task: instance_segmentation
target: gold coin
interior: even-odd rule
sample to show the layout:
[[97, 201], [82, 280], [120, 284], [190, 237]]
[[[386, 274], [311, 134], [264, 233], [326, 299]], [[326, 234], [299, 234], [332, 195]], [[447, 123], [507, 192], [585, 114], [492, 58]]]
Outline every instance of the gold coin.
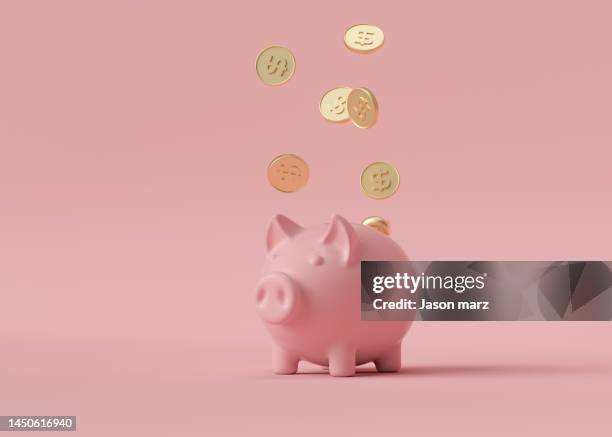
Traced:
[[361, 175], [361, 185], [364, 192], [368, 197], [376, 199], [383, 199], [389, 197], [395, 193], [399, 187], [400, 179], [399, 174], [396, 168], [389, 164], [384, 162], [376, 162], [367, 166], [363, 171]]
[[358, 24], [349, 28], [345, 33], [344, 38], [344, 42], [347, 48], [358, 53], [371, 53], [381, 47], [384, 42], [384, 33], [379, 27], [367, 24]]
[[295, 59], [290, 50], [284, 47], [276, 46], [271, 46], [263, 50], [258, 56], [256, 62], [256, 69], [258, 77], [266, 84], [271, 85], [280, 85], [291, 79], [295, 71], [296, 65]]
[[324, 118], [333, 122], [344, 122], [349, 120], [348, 107], [347, 109], [348, 96], [352, 89], [348, 87], [339, 87], [328, 91], [325, 93], [320, 102], [319, 109]]
[[391, 232], [390, 224], [384, 219], [380, 217], [376, 216], [371, 216], [363, 220], [362, 224], [368, 227], [372, 228], [385, 234], [389, 236]]
[[309, 176], [309, 169], [307, 164], [303, 159], [298, 156], [290, 154], [284, 154], [273, 159], [269, 165], [267, 174], [269, 182], [273, 187], [282, 192], [294, 192], [299, 190], [307, 183]]
[[371, 128], [376, 123], [378, 116], [378, 104], [376, 99], [372, 92], [365, 88], [356, 88], [351, 91], [348, 96], [348, 110], [351, 121], [360, 128]]

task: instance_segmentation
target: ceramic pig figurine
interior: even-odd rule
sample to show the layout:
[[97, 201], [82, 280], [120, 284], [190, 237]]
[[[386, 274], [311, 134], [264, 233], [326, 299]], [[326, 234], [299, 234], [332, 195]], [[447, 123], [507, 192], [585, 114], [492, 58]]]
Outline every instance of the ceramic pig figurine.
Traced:
[[407, 260], [406, 255], [396, 243], [383, 233], [360, 224], [351, 224], [339, 215], [333, 216], [331, 223], [304, 229], [285, 216], [277, 215], [273, 219], [267, 232], [267, 254], [263, 277], [257, 285], [255, 296], [257, 311], [274, 340], [273, 371], [279, 374], [296, 374], [299, 361], [304, 360], [327, 367], [331, 376], [353, 376], [357, 365], [373, 361], [379, 372], [397, 372], [401, 367], [401, 341], [410, 326], [411, 321], [362, 321], [360, 313], [361, 303], [360, 260], [394, 261]]

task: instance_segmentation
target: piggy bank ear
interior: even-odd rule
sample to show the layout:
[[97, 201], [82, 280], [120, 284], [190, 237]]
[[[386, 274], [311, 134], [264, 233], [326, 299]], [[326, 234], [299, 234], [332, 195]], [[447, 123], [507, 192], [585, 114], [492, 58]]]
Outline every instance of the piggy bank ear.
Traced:
[[345, 219], [338, 215], [334, 215], [330, 224], [322, 240], [322, 244], [334, 247], [340, 251], [343, 262], [347, 265], [349, 265], [358, 260], [358, 238], [351, 224]]
[[268, 228], [266, 239], [266, 247], [268, 253], [281, 242], [291, 237], [301, 231], [303, 228], [285, 216], [283, 215], [275, 215], [272, 220]]

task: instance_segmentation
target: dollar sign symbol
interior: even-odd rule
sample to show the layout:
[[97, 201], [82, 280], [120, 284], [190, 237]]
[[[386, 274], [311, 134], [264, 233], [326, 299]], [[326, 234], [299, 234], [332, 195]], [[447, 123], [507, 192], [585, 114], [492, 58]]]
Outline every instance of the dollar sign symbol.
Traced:
[[337, 115], [341, 114], [345, 111], [347, 102], [342, 96], [338, 96], [336, 105], [329, 110]]
[[295, 165], [291, 165], [288, 169], [285, 164], [281, 164], [277, 170], [278, 173], [280, 173], [281, 180], [285, 181], [287, 179], [290, 177], [295, 178], [293, 177], [301, 176], [300, 168]]
[[267, 69], [269, 74], [271, 75], [275, 74], [280, 71], [281, 78], [288, 70], [288, 63], [286, 59], [279, 59], [275, 61], [274, 56], [275, 55], [271, 55], [267, 65]]
[[372, 174], [371, 178], [374, 184], [373, 191], [377, 191], [382, 192], [390, 188], [391, 186], [391, 181], [389, 178], [389, 170], [380, 170]]
[[366, 118], [367, 114], [368, 111], [371, 110], [368, 99], [360, 95], [358, 105], [353, 108], [356, 113], [357, 116], [362, 120]]
[[357, 34], [357, 41], [355, 41], [355, 43], [361, 45], [361, 46], [372, 45], [374, 42], [373, 38], [374, 34], [373, 32], [359, 31]]

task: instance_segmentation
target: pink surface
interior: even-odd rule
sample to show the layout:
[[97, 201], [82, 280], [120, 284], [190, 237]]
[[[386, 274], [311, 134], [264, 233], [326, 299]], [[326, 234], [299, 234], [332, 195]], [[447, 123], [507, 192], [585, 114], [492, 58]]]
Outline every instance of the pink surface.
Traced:
[[[317, 2], [284, 6], [252, 2], [1, 2], [0, 11], [0, 414], [78, 414], [81, 435], [170, 435], [176, 427], [182, 435], [257, 433], [266, 423], [274, 436], [301, 421], [304, 436], [322, 427], [351, 436], [393, 430], [418, 430], [420, 435], [504, 435], [609, 435], [608, 403], [612, 362], [610, 323], [417, 324], [405, 339], [404, 374], [337, 381], [325, 375], [273, 377], [268, 370], [270, 343], [253, 310], [251, 296], [260, 271], [266, 223], [274, 213], [284, 213], [308, 227], [338, 212], [352, 221], [379, 214], [392, 222], [394, 238], [413, 259], [612, 259], [612, 122], [611, 3], [604, 1], [560, 1], [356, 2]], [[336, 85], [366, 86], [375, 92], [382, 111], [377, 125], [368, 131], [324, 122], [317, 109], [321, 93]], [[272, 43], [288, 45], [297, 57], [297, 73], [286, 86], [270, 88], [255, 76], [254, 59], [261, 48]], [[297, 194], [283, 195], [266, 184], [266, 165], [280, 153], [297, 153], [310, 163], [309, 184]], [[397, 195], [385, 201], [368, 200], [357, 185], [361, 168], [377, 159], [395, 164], [403, 180]], [[374, 22], [385, 31], [386, 45], [370, 57], [350, 53], [341, 42], [345, 28], [359, 22]]]

